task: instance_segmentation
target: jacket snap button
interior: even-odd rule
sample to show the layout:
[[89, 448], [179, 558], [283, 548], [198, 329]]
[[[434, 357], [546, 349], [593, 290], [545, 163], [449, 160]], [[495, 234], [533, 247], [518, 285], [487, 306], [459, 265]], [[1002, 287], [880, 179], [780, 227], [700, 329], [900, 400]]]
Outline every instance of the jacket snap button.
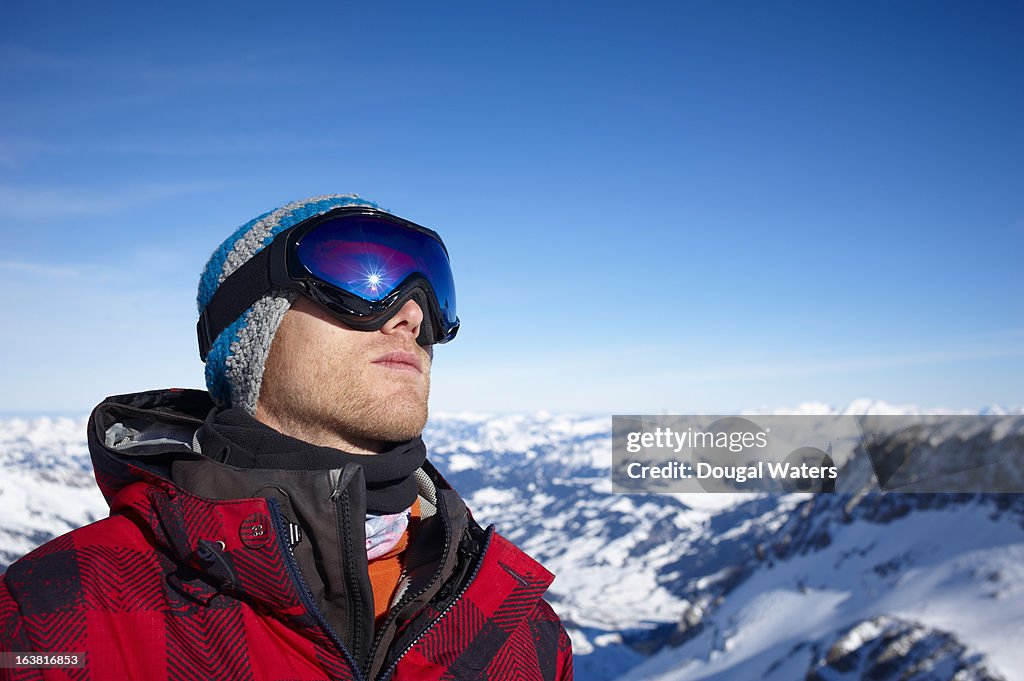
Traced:
[[239, 530], [239, 534], [242, 544], [251, 549], [261, 549], [269, 543], [271, 538], [270, 518], [266, 515], [261, 513], [254, 513], [245, 519], [240, 526]]

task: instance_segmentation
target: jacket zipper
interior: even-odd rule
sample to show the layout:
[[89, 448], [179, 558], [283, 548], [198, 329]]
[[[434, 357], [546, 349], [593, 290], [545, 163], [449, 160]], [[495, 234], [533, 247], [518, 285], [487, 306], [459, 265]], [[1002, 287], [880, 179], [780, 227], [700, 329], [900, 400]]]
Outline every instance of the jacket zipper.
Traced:
[[333, 642], [343, 655], [355, 675], [357, 681], [364, 681], [364, 677], [354, 659], [327, 621], [325, 617], [316, 605], [310, 590], [297, 566], [293, 550], [285, 541], [286, 533], [283, 520], [277, 500], [269, 497], [267, 503], [275, 528], [279, 544], [283, 545], [287, 549], [285, 552], [286, 566], [293, 580], [299, 587], [298, 592], [306, 608], [314, 617], [328, 637]]
[[[417, 598], [428, 590], [434, 581], [430, 581], [414, 594], [404, 593], [389, 611], [375, 635], [367, 656], [367, 666], [364, 672], [368, 678], [378, 647], [383, 639], [384, 634], [403, 607], [409, 602]], [[452, 534], [449, 522], [445, 522], [445, 547], [441, 556], [447, 555], [452, 543]], [[398, 584], [407, 575], [407, 566], [403, 563]]]
[[[373, 666], [378, 647], [384, 639], [384, 634], [398, 615], [402, 608], [425, 593], [434, 582], [431, 581], [414, 594], [403, 594], [389, 611], [374, 639], [373, 645], [370, 646], [370, 652], [367, 658], [367, 668], [365, 672], [369, 679], [370, 669]], [[452, 529], [447, 529], [444, 534], [444, 549], [440, 555], [446, 555], [452, 545]], [[402, 577], [406, 576], [406, 567], [402, 566], [398, 583], [401, 584]]]
[[413, 639], [384, 672], [376, 677], [378, 681], [386, 679], [391, 675], [401, 659], [440, 621], [446, 616], [461, 599], [474, 581], [482, 565], [493, 534], [493, 525], [487, 529], [486, 537], [473, 571], [455, 596], [443, 610]]
[[[350, 593], [350, 602], [353, 607], [350, 617], [354, 631], [352, 633], [352, 644], [357, 652], [362, 652], [365, 647], [362, 634], [363, 611], [362, 604], [362, 591], [353, 567], [355, 560], [352, 554], [351, 539], [351, 528], [346, 523], [353, 523], [350, 510], [348, 492], [337, 487], [340, 476], [340, 469], [333, 469], [331, 473], [331, 481], [332, 493], [330, 499], [334, 502], [338, 520], [337, 529], [339, 536], [339, 540], [344, 551], [344, 562], [343, 569], [348, 578]], [[343, 508], [338, 508], [339, 503], [343, 504]], [[372, 655], [372, 649], [367, 655]]]

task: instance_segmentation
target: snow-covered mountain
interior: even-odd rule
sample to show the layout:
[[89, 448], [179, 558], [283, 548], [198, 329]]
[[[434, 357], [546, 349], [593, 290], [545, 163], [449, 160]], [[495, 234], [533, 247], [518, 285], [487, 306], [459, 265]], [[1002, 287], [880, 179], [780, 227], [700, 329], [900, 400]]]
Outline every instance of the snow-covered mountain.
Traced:
[[[547, 595], [573, 636], [577, 679], [603, 681], [613, 679], [1005, 679], [1024, 678], [1024, 651], [1019, 644], [1024, 621], [1024, 497], [1011, 495], [751, 495], [747, 494], [623, 495], [611, 494], [611, 418], [540, 414], [526, 415], [435, 414], [424, 436], [434, 462], [465, 497], [479, 522], [492, 524], [558, 575]], [[0, 420], [0, 568], [48, 538], [107, 514], [93, 483], [85, 445], [85, 419]], [[811, 403], [778, 413], [941, 413], [860, 400], [842, 409]], [[1001, 430], [994, 442], [1024, 451], [1017, 428]], [[985, 414], [1024, 414], [1024, 410], [990, 407]]]
[[95, 483], [86, 443], [86, 418], [53, 418], [43, 417], [29, 420], [17, 418], [0, 421], [0, 570], [4, 570], [9, 563], [52, 537], [107, 516], [108, 508]]

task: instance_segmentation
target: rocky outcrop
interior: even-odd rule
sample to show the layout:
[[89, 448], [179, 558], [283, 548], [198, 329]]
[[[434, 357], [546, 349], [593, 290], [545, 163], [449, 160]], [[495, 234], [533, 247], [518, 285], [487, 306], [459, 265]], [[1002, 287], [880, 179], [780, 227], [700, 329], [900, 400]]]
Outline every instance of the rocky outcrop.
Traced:
[[823, 654], [816, 655], [806, 676], [807, 681], [950, 681], [1004, 681], [1003, 677], [988, 669], [984, 656], [971, 650], [950, 633], [894, 617], [880, 616], [861, 622], [844, 631], [833, 641], [825, 644]]

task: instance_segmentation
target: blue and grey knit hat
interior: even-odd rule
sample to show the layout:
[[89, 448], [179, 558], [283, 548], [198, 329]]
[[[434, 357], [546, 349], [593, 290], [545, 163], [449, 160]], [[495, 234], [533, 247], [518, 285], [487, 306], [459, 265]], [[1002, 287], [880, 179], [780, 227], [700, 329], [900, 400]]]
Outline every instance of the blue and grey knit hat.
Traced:
[[[212, 345], [206, 360], [205, 376], [208, 389], [214, 401], [222, 407], [241, 407], [254, 416], [262, 382], [264, 367], [273, 338], [285, 314], [299, 294], [289, 289], [275, 288], [251, 306], [220, 334]], [[277, 234], [305, 220], [341, 206], [359, 205], [377, 208], [376, 204], [351, 195], [325, 195], [293, 202], [258, 217], [240, 227], [214, 251], [204, 270], [198, 288], [197, 302], [200, 315], [225, 279], [270, 243]]]

